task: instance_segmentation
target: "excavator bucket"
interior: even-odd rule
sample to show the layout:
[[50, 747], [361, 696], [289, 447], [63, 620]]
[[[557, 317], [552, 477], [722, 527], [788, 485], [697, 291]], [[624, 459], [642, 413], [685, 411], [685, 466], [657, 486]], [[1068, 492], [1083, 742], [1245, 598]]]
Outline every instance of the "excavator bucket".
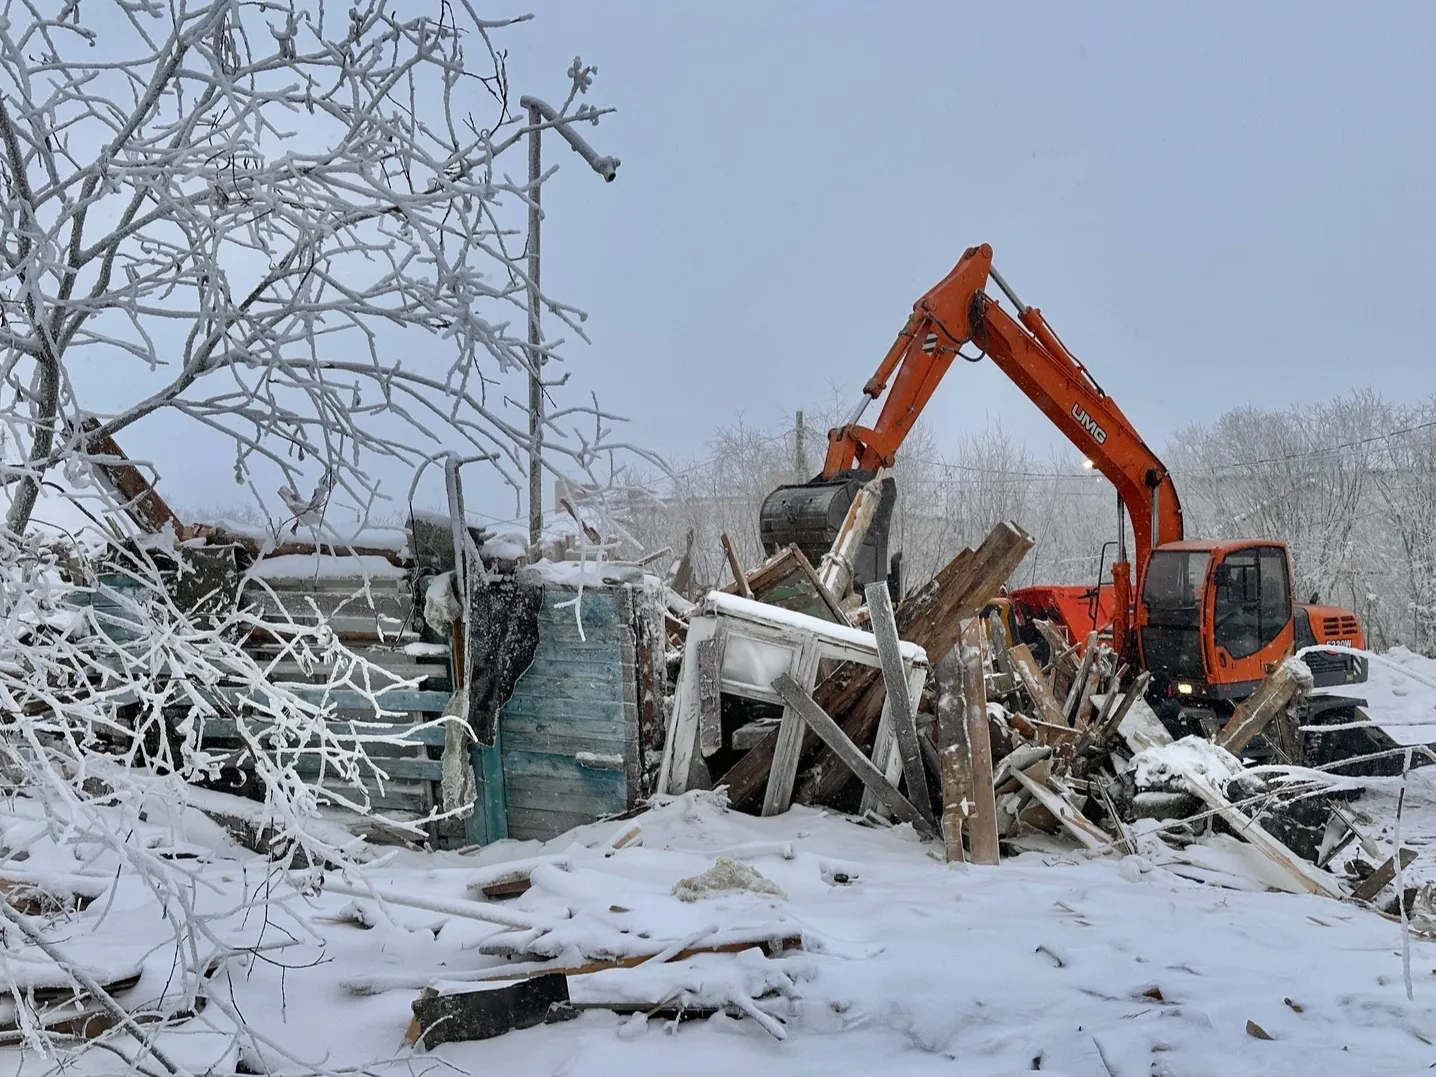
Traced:
[[[869, 472], [848, 471], [831, 481], [816, 479], [807, 483], [780, 486], [767, 496], [761, 508], [759, 521], [760, 539], [767, 554], [771, 555], [794, 543], [815, 566], [830, 549], [858, 492], [874, 475]], [[888, 539], [896, 496], [896, 484], [892, 476], [881, 480], [881, 498], [854, 566], [854, 586], [859, 590], [869, 583], [889, 579]]]

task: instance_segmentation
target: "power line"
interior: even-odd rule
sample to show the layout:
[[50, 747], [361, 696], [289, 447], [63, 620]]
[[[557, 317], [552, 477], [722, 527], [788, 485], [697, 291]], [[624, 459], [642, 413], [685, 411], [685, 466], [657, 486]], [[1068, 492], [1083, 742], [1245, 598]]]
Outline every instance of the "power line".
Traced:
[[[1356, 449], [1436, 428], [1436, 419], [1325, 447], [1291, 452], [1257, 459], [1224, 462], [1197, 468], [1172, 470], [1170, 474], [1176, 478], [1209, 476], [1223, 472], [1307, 459], [1338, 457]], [[1051, 480], [1087, 483], [1104, 477], [1095, 468], [1069, 471], [986, 467], [931, 458], [912, 458], [911, 463], [947, 470], [1007, 480]], [[726, 454], [721, 450], [716, 450], [682, 470], [671, 473], [671, 478], [680, 479], [699, 471]], [[751, 440], [746, 444], [767, 445], [786, 440], [795, 434], [791, 429], [776, 434]], [[937, 485], [929, 479], [927, 484]]]

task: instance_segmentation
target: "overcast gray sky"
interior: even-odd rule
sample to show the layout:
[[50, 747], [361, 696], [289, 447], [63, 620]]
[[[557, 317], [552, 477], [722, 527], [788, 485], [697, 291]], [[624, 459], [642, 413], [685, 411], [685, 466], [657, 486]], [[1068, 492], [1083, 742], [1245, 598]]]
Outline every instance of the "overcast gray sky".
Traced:
[[[589, 310], [593, 347], [570, 349], [575, 381], [599, 388], [608, 404], [633, 416], [633, 436], [668, 454], [700, 453], [707, 433], [739, 412], [768, 425], [839, 387], [854, 400], [920, 294], [942, 277], [969, 244], [991, 242], [1000, 268], [1027, 302], [1037, 305], [1154, 445], [1187, 421], [1211, 419], [1232, 406], [1321, 400], [1369, 384], [1396, 398], [1436, 392], [1431, 351], [1436, 228], [1436, 4], [1144, 4], [847, 2], [593, 3], [545, 0], [534, 21], [506, 33], [515, 93], [558, 94], [573, 54], [599, 66], [592, 102], [621, 110], [589, 133], [598, 150], [623, 158], [619, 179], [606, 186], [554, 138], [547, 157], [563, 169], [546, 190], [545, 287]], [[957, 365], [929, 408], [939, 435], [996, 416], [1043, 449], [1056, 439], [1038, 413], [992, 366]]]
[[[1436, 313], [1428, 295], [1436, 275], [1436, 4], [1144, 4], [852, 2], [543, 0], [533, 20], [497, 33], [508, 52], [512, 91], [561, 100], [574, 54], [599, 67], [590, 102], [620, 110], [584, 134], [623, 162], [617, 182], [605, 185], [556, 137], [545, 138], [546, 161], [561, 169], [545, 188], [544, 281], [548, 293], [588, 310], [592, 346], [569, 346], [570, 403], [596, 388], [605, 406], [633, 417], [627, 437], [678, 460], [706, 454], [706, 438], [741, 412], [748, 423], [777, 428], [796, 408], [854, 400], [917, 300], [974, 243], [991, 242], [998, 266], [1027, 302], [1037, 305], [1155, 447], [1182, 426], [1242, 405], [1282, 407], [1373, 386], [1394, 400], [1436, 394]], [[940, 446], [955, 443], [963, 429], [998, 418], [1041, 454], [1065, 443], [991, 364], [956, 364], [927, 412]], [[163, 490], [179, 506], [208, 508], [248, 496], [227, 480], [233, 453], [160, 416], [125, 432], [125, 449], [160, 466]], [[485, 511], [509, 515], [517, 506], [484, 495]], [[394, 469], [393, 495], [403, 495], [409, 475]], [[425, 9], [432, 0], [405, 0], [402, 11]], [[522, 176], [522, 151], [505, 159]], [[474, 115], [490, 106], [475, 88]]]

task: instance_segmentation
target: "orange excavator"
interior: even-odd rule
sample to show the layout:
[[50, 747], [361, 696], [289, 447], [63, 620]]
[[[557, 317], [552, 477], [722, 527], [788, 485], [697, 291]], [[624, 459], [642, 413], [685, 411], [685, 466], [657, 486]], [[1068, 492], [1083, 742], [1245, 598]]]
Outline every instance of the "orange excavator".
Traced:
[[[1356, 615], [1343, 609], [1294, 603], [1286, 546], [1271, 540], [1189, 540], [1184, 533], [1182, 510], [1172, 476], [1113, 400], [1052, 330], [1037, 308], [1025, 305], [993, 266], [991, 246], [970, 247], [952, 271], [915, 304], [911, 317], [864, 390], [864, 400], [847, 424], [831, 430], [824, 469], [811, 483], [781, 487], [768, 496], [760, 515], [760, 535], [770, 551], [795, 541], [813, 558], [825, 552], [857, 487], [896, 460], [896, 453], [954, 360], [992, 360], [1117, 489], [1116, 550], [1109, 586], [1024, 588], [1009, 595], [1013, 617], [1020, 625], [1038, 616], [1055, 620], [1078, 642], [1097, 629], [1131, 668], [1151, 670], [1188, 704], [1220, 714], [1253, 691], [1273, 662], [1313, 644], [1361, 649], [1365, 641]], [[1366, 665], [1355, 654], [1307, 654], [1319, 686], [1364, 681]], [[891, 491], [877, 514], [857, 576], [868, 583], [884, 572]], [[864, 409], [887, 390], [892, 386], [874, 426], [858, 425]], [[984, 291], [990, 279], [1016, 310], [1015, 318]], [[1124, 514], [1130, 517], [1134, 546], [1129, 560]]]

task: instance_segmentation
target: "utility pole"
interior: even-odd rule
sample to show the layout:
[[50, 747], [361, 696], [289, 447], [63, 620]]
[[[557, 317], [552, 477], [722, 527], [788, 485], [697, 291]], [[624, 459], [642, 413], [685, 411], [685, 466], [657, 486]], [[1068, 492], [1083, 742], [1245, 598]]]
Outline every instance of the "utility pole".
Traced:
[[804, 413], [799, 409], [796, 413], [795, 451], [795, 469], [800, 479], [808, 474], [808, 468], [805, 447]]
[[557, 131], [605, 182], [612, 182], [620, 163], [618, 158], [599, 155], [549, 104], [535, 97], [523, 96], [519, 106], [527, 110], [529, 129], [529, 204], [527, 241], [528, 307], [528, 344], [531, 366], [529, 391], [530, 431], [529, 467], [529, 540], [531, 550], [540, 543], [543, 525], [543, 440], [545, 393], [542, 376], [543, 357], [540, 312], [540, 234], [543, 214], [540, 199], [540, 181], [542, 177], [541, 134], [545, 123]]

